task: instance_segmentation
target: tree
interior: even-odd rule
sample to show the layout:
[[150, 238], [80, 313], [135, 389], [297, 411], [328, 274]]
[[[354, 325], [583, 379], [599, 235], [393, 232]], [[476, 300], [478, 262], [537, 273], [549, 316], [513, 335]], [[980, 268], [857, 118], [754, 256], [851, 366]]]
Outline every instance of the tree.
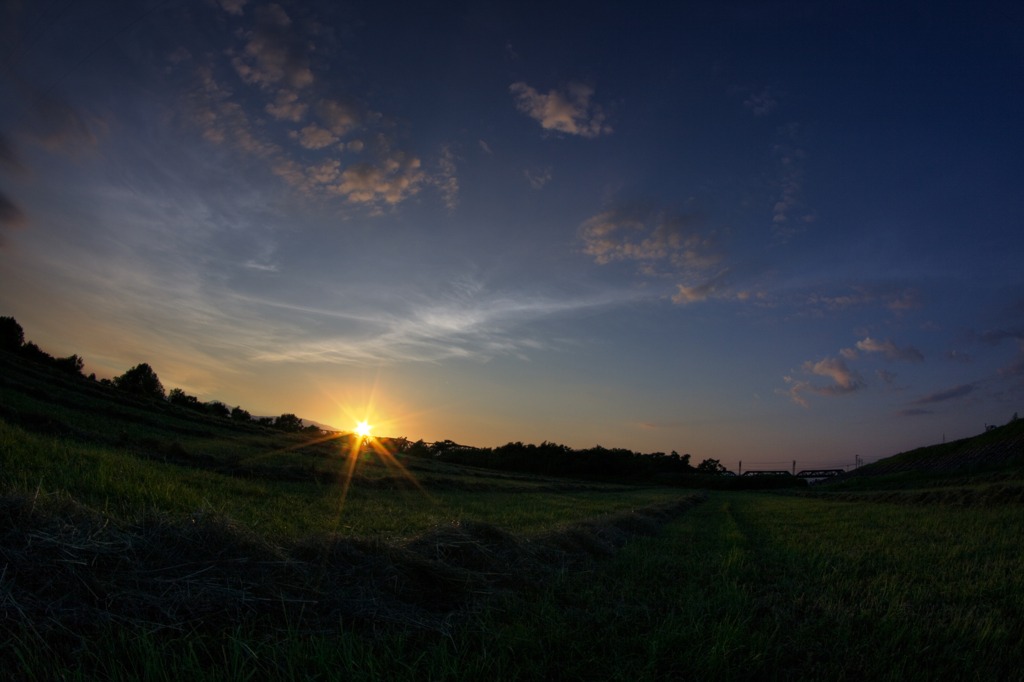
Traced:
[[719, 460], [709, 458], [704, 460], [698, 465], [696, 469], [698, 473], [720, 475], [728, 472], [725, 466], [722, 465]]
[[174, 388], [167, 394], [167, 399], [171, 404], [197, 410], [202, 409], [199, 401], [197, 397], [187, 394], [182, 388]]
[[13, 317], [0, 317], [0, 350], [13, 351], [18, 351], [24, 343], [24, 333], [22, 328]]
[[235, 406], [231, 411], [230, 415], [232, 420], [238, 421], [247, 422], [252, 420], [251, 414], [246, 410], [239, 406]]
[[141, 363], [127, 371], [123, 374], [113, 379], [113, 385], [132, 394], [155, 398], [163, 400], [165, 396], [164, 389], [155, 371], [146, 363]]
[[53, 360], [53, 365], [59, 369], [68, 373], [81, 375], [84, 367], [84, 360], [76, 354], [63, 358], [57, 358]]
[[225, 418], [230, 418], [230, 409], [222, 402], [216, 400], [205, 403], [204, 406], [205, 411], [214, 416]]
[[286, 413], [276, 418], [273, 424], [275, 428], [285, 431], [292, 432], [297, 432], [303, 429], [303, 425], [302, 420], [295, 415], [290, 413]]

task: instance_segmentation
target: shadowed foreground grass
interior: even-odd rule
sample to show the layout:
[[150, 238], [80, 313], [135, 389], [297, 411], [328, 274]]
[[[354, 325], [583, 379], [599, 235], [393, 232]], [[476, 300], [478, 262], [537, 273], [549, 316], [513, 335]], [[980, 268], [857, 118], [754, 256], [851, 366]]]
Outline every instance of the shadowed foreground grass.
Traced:
[[566, 679], [646, 679], [999, 680], [1024, 679], [1024, 517], [1019, 506], [985, 509], [853, 504], [769, 496], [733, 494], [715, 496], [668, 526], [660, 537], [638, 539], [593, 575], [568, 577], [552, 587], [546, 599], [492, 617], [476, 645], [481, 651], [488, 640], [504, 645], [503, 670], [538, 679], [552, 672]]
[[736, 493], [716, 494], [651, 535], [634, 536], [619, 552], [598, 562], [576, 563], [492, 593], [449, 620], [450, 628], [351, 629], [344, 621], [330, 633], [291, 629], [261, 629], [243, 621], [210, 634], [100, 627], [97, 638], [83, 643], [75, 668], [54, 669], [51, 661], [23, 642], [12, 641], [28, 679], [185, 679], [409, 679], [464, 680], [489, 679], [662, 680], [666, 679], [1021, 680], [1024, 667], [1024, 559], [1021, 552], [1024, 522], [1019, 505], [979, 508], [869, 504]]

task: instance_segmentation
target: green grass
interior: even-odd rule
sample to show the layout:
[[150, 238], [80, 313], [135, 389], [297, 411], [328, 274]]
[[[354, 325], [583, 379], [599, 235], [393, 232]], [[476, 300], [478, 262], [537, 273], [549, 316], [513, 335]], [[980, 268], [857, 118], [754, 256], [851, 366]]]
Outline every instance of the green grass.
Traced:
[[[801, 496], [717, 491], [651, 536], [635, 535], [613, 556], [558, 553], [551, 548], [594, 546], [618, 528], [597, 518], [680, 499], [688, 491], [611, 485], [488, 471], [399, 456], [396, 463], [364, 452], [346, 489], [347, 443], [238, 424], [159, 404], [147, 405], [96, 384], [0, 359], [0, 421], [0, 668], [13, 680], [379, 680], [563, 679], [568, 680], [1024, 680], [1024, 535], [1019, 462], [921, 473], [913, 468], [857, 478]], [[957, 464], [996, 449], [1024, 428], [1015, 423], [980, 439], [937, 447], [931, 454]], [[899, 466], [930, 461], [923, 449], [894, 462]]]
[[[272, 633], [239, 626], [214, 639], [117, 631], [87, 646], [81, 671], [109, 679], [332, 679], [361, 680], [384, 679], [474, 680], [479, 679], [653, 680], [674, 679], [737, 680], [1021, 680], [1024, 667], [1024, 518], [1018, 506], [961, 510], [940, 506], [857, 504], [759, 494], [716, 493], [653, 536], [636, 538], [614, 557], [585, 569], [563, 573], [526, 591], [495, 596], [447, 633], [383, 631], [369, 637], [341, 627], [334, 634]], [[29, 660], [30, 670], [50, 672], [44, 659]]]
[[1024, 663], [1024, 517], [1019, 507], [961, 510], [951, 508], [848, 504], [763, 495], [720, 493], [668, 526], [663, 537], [638, 539], [594, 576], [570, 576], [551, 589], [544, 600], [487, 620], [486, 635], [518, 654], [503, 665], [525, 666], [525, 677], [556, 669], [564, 679], [808, 679], [849, 680], [1020, 679]]

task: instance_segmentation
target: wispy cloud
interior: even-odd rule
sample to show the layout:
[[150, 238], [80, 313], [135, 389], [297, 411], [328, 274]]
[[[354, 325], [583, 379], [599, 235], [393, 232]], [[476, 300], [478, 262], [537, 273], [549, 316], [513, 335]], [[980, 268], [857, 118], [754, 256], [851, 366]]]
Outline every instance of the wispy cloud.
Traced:
[[799, 304], [808, 312], [814, 314], [834, 313], [858, 307], [874, 305], [881, 306], [898, 316], [906, 311], [920, 307], [919, 294], [916, 290], [897, 284], [875, 284], [844, 287], [837, 287], [831, 291], [816, 291], [798, 294]]
[[793, 124], [780, 129], [781, 140], [774, 146], [774, 154], [778, 164], [777, 177], [778, 194], [772, 209], [773, 234], [782, 241], [788, 240], [800, 232], [816, 219], [816, 214], [805, 206], [803, 192], [806, 153], [798, 141], [799, 127]]
[[442, 149], [439, 160], [439, 171], [434, 178], [441, 194], [446, 208], [451, 212], [458, 207], [460, 185], [457, 170], [456, 157], [451, 147], [446, 145]]
[[451, 295], [438, 298], [421, 297], [408, 300], [405, 310], [383, 311], [382, 307], [369, 305], [361, 309], [356, 303], [357, 312], [320, 309], [268, 300], [246, 299], [257, 307], [268, 306], [306, 317], [342, 320], [346, 323], [333, 332], [327, 331], [308, 336], [300, 329], [316, 326], [323, 329], [323, 324], [295, 327], [292, 339], [276, 339], [258, 346], [252, 359], [273, 362], [323, 362], [342, 364], [437, 362], [453, 358], [474, 359], [482, 362], [499, 355], [525, 356], [532, 351], [550, 346], [553, 342], [540, 335], [531, 335], [528, 329], [531, 324], [546, 318], [574, 314], [582, 310], [621, 304], [621, 298], [604, 296], [562, 299], [505, 295], [480, 289], [453, 286]]
[[958, 399], [966, 396], [973, 392], [977, 387], [974, 383], [959, 385], [949, 388], [933, 392], [915, 400], [910, 404], [915, 405], [925, 405], [938, 403]]
[[701, 219], [644, 206], [623, 206], [607, 210], [588, 219], [580, 227], [578, 233], [583, 243], [583, 251], [601, 265], [617, 262], [636, 263], [639, 272], [648, 276], [669, 277], [675, 280], [676, 293], [672, 300], [681, 304], [697, 302], [725, 292], [729, 269], [722, 266], [722, 256], [718, 249], [713, 231], [707, 230]]
[[756, 116], [764, 116], [770, 114], [777, 108], [779, 103], [778, 96], [771, 87], [765, 87], [758, 91], [750, 93], [743, 103], [745, 107], [751, 111]]
[[509, 88], [514, 97], [517, 109], [540, 123], [541, 127], [546, 130], [591, 138], [612, 133], [613, 129], [606, 121], [606, 116], [601, 106], [590, 101], [595, 91], [593, 87], [580, 83], [570, 83], [562, 90], [551, 90], [545, 94], [540, 92], [523, 82], [515, 82]]
[[866, 353], [882, 353], [887, 359], [894, 360], [912, 362], [921, 362], [924, 358], [923, 354], [917, 349], [912, 346], [900, 348], [890, 340], [880, 341], [866, 336], [863, 340], [859, 341], [855, 344], [857, 349]]
[[553, 177], [553, 171], [551, 166], [535, 169], [528, 169], [524, 171], [524, 175], [532, 188], [538, 190], [542, 189], [545, 185], [551, 181]]

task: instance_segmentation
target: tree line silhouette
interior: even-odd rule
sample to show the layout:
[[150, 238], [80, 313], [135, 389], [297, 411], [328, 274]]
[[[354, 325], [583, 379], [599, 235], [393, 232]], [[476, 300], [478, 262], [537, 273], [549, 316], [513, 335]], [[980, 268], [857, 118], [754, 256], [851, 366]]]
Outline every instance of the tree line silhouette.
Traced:
[[[179, 388], [174, 388], [167, 394], [157, 374], [148, 363], [141, 363], [112, 379], [98, 379], [99, 383], [111, 386], [143, 399], [158, 400], [206, 414], [244, 422], [250, 422], [288, 432], [312, 431], [319, 432], [319, 427], [305, 424], [296, 414], [286, 413], [276, 417], [254, 417], [246, 410], [238, 406], [230, 408], [221, 401], [202, 401]], [[83, 376], [84, 360], [76, 354], [63, 358], [58, 358], [48, 354], [31, 341], [25, 342], [23, 327], [12, 317], [0, 317], [0, 350], [11, 352], [33, 363], [49, 366], [66, 373]], [[96, 381], [95, 373], [86, 378]]]
[[[429, 443], [420, 440], [412, 442], [403, 437], [379, 437], [376, 441], [396, 453], [457, 464], [522, 473], [622, 481], [650, 481], [687, 487], [770, 488], [803, 484], [802, 479], [776, 480], [781, 477], [736, 477], [716, 459], [708, 458], [694, 466], [691, 454], [655, 452], [646, 454], [623, 448], [606, 448], [599, 445], [590, 448], [576, 449], [561, 444], [545, 441], [538, 445], [513, 442], [494, 448], [467, 446], [448, 440]], [[160, 401], [208, 415], [241, 422], [251, 423], [287, 432], [322, 433], [319, 426], [306, 424], [292, 412], [275, 417], [254, 417], [240, 406], [231, 407], [218, 400], [205, 402], [177, 387], [166, 392], [157, 374], [148, 363], [141, 363], [112, 379], [100, 379], [99, 382], [146, 400]], [[84, 361], [77, 355], [56, 359], [25, 339], [22, 327], [11, 317], [0, 317], [0, 350], [13, 352], [32, 362], [48, 365], [61, 371], [82, 376]], [[95, 374], [87, 378], [96, 381]]]

